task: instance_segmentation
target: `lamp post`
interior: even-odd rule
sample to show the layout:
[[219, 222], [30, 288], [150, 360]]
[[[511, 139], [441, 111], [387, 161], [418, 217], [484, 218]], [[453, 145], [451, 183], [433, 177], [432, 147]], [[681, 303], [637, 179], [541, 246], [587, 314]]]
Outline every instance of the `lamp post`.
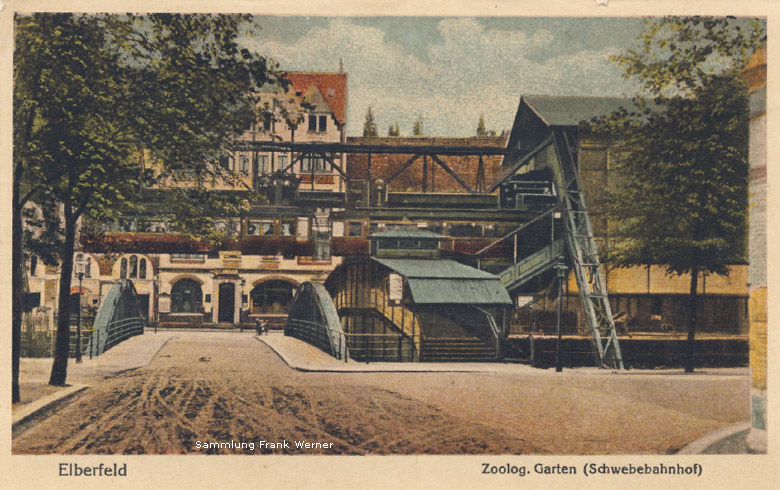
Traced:
[[160, 290], [160, 285], [159, 272], [156, 272], [154, 278], [153, 284], [154, 302], [153, 304], [154, 308], [154, 333], [156, 334], [158, 329], [159, 317]]
[[76, 363], [82, 363], [81, 340], [81, 324], [82, 318], [81, 314], [82, 306], [82, 283], [85, 273], [85, 260], [86, 260], [83, 254], [79, 254], [76, 261], [76, 275], [79, 280], [78, 305], [77, 335], [76, 348]]
[[568, 269], [564, 262], [564, 258], [561, 256], [554, 268], [557, 272], [558, 286], [558, 296], [557, 319], [557, 333], [556, 356], [556, 372], [562, 372], [562, 335], [561, 324], [563, 297], [562, 299], [563, 286], [563, 281], [566, 277]]
[[241, 286], [241, 291], [239, 301], [239, 326], [240, 332], [243, 332], [243, 328], [244, 324], [243, 321], [244, 309], [245, 287], [246, 281], [243, 277], [240, 282]]

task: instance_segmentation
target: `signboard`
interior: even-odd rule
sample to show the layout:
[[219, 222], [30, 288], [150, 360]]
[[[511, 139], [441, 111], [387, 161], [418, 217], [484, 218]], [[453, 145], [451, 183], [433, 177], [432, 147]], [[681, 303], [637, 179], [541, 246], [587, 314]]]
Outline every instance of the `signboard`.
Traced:
[[241, 260], [242, 256], [240, 251], [221, 251], [220, 254], [222, 268], [229, 269], [239, 269], [241, 266]]
[[404, 284], [403, 275], [393, 273], [388, 275], [388, 296], [390, 301], [394, 301], [398, 302], [402, 301], [403, 295], [403, 286]]

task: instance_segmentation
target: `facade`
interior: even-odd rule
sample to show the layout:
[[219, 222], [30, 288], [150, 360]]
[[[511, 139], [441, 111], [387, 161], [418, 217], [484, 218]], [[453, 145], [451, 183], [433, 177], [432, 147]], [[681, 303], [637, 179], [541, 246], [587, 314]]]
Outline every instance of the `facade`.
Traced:
[[[260, 317], [277, 323], [282, 321], [297, 285], [328, 273], [339, 261], [331, 257], [328, 240], [317, 240], [330, 232], [330, 208], [319, 208], [293, 201], [299, 190], [325, 195], [344, 190], [346, 182], [328, 161], [344, 167], [344, 155], [328, 153], [327, 160], [316, 155], [274, 149], [249, 151], [236, 149], [222, 159], [219, 164], [239, 175], [239, 186], [215, 183], [214, 191], [240, 192], [252, 189], [266, 196], [264, 202], [254, 202], [244, 216], [220, 220], [216, 224], [229, 238], [218, 245], [167, 232], [167, 222], [156, 215], [153, 203], [144, 214], [125, 215], [116, 225], [109, 227], [99, 243], [82, 240], [83, 250], [76, 254], [88, 260], [82, 282], [82, 306], [96, 308], [112, 284], [124, 279], [132, 280], [138, 293], [142, 313], [150, 323], [165, 326], [254, 324]], [[271, 116], [254, 124], [239, 138], [239, 142], [264, 142], [339, 143], [345, 140], [347, 73], [298, 73], [286, 74], [289, 84], [287, 90], [268, 91], [258, 103], [268, 109]], [[58, 284], [57, 268], [38, 265], [36, 258], [31, 258], [26, 310], [46, 310], [50, 316], [55, 309]], [[148, 189], [150, 196], [157, 189]]]
[[750, 320], [751, 415], [751, 429], [747, 439], [748, 448], [753, 452], [766, 453], [768, 445], [767, 432], [767, 382], [768, 362], [767, 339], [768, 332], [767, 297], [767, 207], [766, 104], [766, 48], [756, 51], [742, 74], [748, 84], [750, 101], [749, 192], [750, 199], [749, 214], [749, 254], [750, 270], [749, 274], [750, 294], [749, 312]]

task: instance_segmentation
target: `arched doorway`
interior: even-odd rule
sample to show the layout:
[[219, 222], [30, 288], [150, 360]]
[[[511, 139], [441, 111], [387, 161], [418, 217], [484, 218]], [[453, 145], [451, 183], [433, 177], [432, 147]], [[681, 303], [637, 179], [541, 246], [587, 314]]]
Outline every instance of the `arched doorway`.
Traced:
[[282, 280], [270, 280], [259, 284], [254, 287], [250, 293], [252, 314], [286, 314], [287, 310], [293, 299], [297, 287], [292, 283]]
[[194, 280], [185, 278], [178, 281], [174, 284], [171, 290], [171, 313], [202, 313], [202, 293], [201, 286]]
[[219, 284], [218, 305], [219, 310], [218, 313], [218, 321], [221, 323], [234, 323], [235, 305], [235, 284], [228, 282]]

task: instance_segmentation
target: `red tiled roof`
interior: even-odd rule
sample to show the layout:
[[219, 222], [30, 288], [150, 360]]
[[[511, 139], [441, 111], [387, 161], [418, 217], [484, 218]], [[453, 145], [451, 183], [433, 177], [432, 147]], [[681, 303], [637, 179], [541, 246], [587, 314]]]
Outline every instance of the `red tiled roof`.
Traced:
[[334, 116], [340, 125], [344, 124], [346, 120], [347, 73], [321, 73], [299, 72], [288, 72], [286, 76], [292, 83], [292, 90], [297, 93], [299, 101], [305, 95], [307, 90], [313, 85], [319, 90]]

